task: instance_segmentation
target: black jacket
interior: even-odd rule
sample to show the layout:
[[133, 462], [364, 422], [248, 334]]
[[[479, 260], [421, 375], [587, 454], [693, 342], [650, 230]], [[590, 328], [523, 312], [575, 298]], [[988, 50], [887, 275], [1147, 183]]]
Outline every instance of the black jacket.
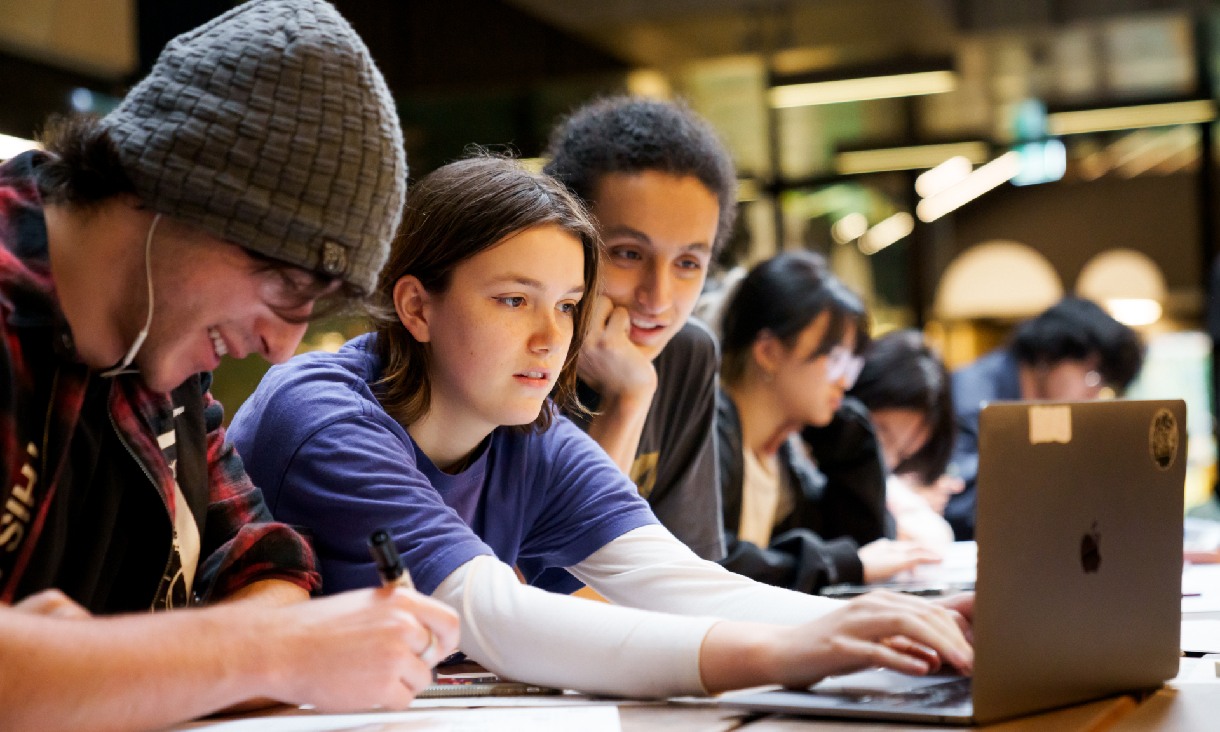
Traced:
[[777, 526], [771, 542], [766, 548], [736, 538], [741, 516], [744, 462], [739, 412], [729, 396], [721, 389], [717, 401], [717, 444], [727, 555], [721, 564], [730, 570], [766, 583], [812, 594], [830, 584], [863, 582], [863, 569], [857, 554], [859, 546], [894, 534], [893, 522], [885, 508], [885, 469], [868, 412], [857, 400], [847, 398], [829, 426], [809, 429], [783, 443], [778, 454], [782, 479], [793, 489], [795, 505], [791, 514]]

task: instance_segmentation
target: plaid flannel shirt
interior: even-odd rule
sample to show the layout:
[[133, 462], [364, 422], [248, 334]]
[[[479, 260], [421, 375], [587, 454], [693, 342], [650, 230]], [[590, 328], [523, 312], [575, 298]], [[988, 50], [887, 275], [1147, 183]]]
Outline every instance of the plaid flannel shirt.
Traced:
[[[41, 199], [30, 175], [40, 153], [23, 155], [0, 167], [0, 383], [0, 472], [8, 494], [0, 496], [0, 551], [19, 543], [9, 575], [0, 577], [0, 600], [11, 602], [34, 548], [58, 486], [72, 437], [78, 426], [87, 383], [102, 378], [75, 358], [70, 333], [57, 301], [51, 277]], [[221, 406], [209, 393], [210, 375], [197, 375], [169, 395], [148, 390], [138, 375], [118, 376], [97, 389], [109, 386], [109, 411], [113, 428], [145, 474], [144, 482], [165, 507], [165, 519], [172, 528], [175, 506], [174, 473], [158, 441], [158, 435], [176, 430], [178, 456], [189, 450], [196, 462], [205, 466], [203, 485], [181, 485], [200, 532], [200, 551], [192, 601], [219, 599], [258, 580], [283, 579], [313, 592], [321, 585], [311, 549], [302, 537], [286, 525], [274, 523], [260, 491], [251, 483], [233, 446], [225, 441]], [[33, 489], [42, 497], [28, 514], [4, 512]], [[195, 414], [196, 430], [174, 418], [185, 410]], [[182, 604], [154, 596], [149, 606]], [[49, 444], [54, 454], [35, 455]], [[175, 548], [165, 545], [166, 556], [171, 558]]]

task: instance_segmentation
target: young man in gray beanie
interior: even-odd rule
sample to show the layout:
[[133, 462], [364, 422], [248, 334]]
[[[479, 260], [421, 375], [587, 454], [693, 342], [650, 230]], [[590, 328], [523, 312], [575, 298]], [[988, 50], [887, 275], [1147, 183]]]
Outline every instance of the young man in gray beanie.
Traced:
[[255, 0], [171, 41], [145, 79], [105, 119], [64, 121], [48, 130], [45, 151], [27, 153], [0, 167], [0, 492], [0, 729], [124, 729], [162, 726], [257, 697], [333, 708], [402, 707], [430, 680], [429, 668], [456, 646], [457, 620], [450, 610], [412, 591], [371, 589], [303, 603], [319, 581], [309, 545], [289, 527], [275, 522], [224, 435], [221, 407], [208, 394], [209, 373], [225, 355], [283, 361], [292, 354], [318, 304], [357, 299], [370, 289], [399, 221], [407, 171], [394, 104], [364, 45], [333, 8], [320, 0]]

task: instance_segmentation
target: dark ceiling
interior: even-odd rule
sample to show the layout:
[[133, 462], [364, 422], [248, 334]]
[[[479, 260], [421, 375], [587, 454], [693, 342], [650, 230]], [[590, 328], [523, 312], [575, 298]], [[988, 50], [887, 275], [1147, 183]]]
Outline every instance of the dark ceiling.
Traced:
[[[965, 37], [1007, 32], [1033, 33], [1101, 17], [1210, 8], [1206, 0], [671, 0], [334, 0], [366, 41], [400, 104], [414, 169], [422, 172], [455, 155], [469, 142], [510, 144], [524, 155], [537, 155], [553, 117], [595, 93], [622, 88], [627, 71], [643, 66], [674, 73], [688, 62], [744, 53], [813, 58], [822, 68], [953, 52]], [[168, 39], [236, 5], [232, 0], [198, 0], [169, 3], [159, 0], [108, 0], [106, 7], [134, 6], [139, 64], [126, 78], [91, 74], [87, 64], [70, 67], [0, 47], [0, 132], [30, 137], [49, 113], [66, 111], [70, 89], [82, 86], [117, 97], [140, 75]], [[0, 0], [1, 9], [24, 0]]]
[[[336, 0], [335, 4], [365, 40], [400, 105], [414, 170], [424, 171], [457, 154], [470, 142], [508, 142], [527, 155], [537, 154], [549, 119], [590, 93], [618, 85], [629, 66], [624, 60], [516, 7], [496, 0], [463, 0], [457, 3], [432, 0]], [[90, 73], [87, 64], [74, 67], [0, 49], [0, 132], [26, 137], [33, 136], [49, 114], [67, 112], [70, 91], [79, 86], [116, 97], [146, 72], [164, 44], [175, 35], [196, 26], [238, 4], [227, 0], [198, 0], [188, 3], [135, 0], [139, 67], [125, 79]], [[557, 83], [559, 91], [539, 96], [538, 88]]]

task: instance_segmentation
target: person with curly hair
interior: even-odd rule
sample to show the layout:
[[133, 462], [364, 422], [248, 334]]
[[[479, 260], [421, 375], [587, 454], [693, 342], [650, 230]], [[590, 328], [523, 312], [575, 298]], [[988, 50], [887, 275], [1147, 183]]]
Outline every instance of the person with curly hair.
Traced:
[[[683, 103], [624, 96], [599, 99], [579, 108], [557, 125], [548, 144], [546, 172], [561, 181], [590, 208], [605, 244], [602, 285], [594, 300], [592, 326], [578, 359], [579, 395], [593, 415], [569, 412], [569, 416], [587, 431], [631, 478], [663, 524], [699, 556], [716, 561], [724, 555], [713, 441], [718, 355], [714, 336], [690, 315], [702, 290], [712, 258], [731, 233], [737, 210], [735, 173], [730, 155], [710, 125]], [[537, 579], [541, 586], [570, 591], [579, 585], [556, 572]]]
[[1007, 400], [1089, 400], [1098, 398], [1107, 387], [1120, 394], [1136, 377], [1143, 363], [1144, 349], [1137, 332], [1113, 318], [1095, 302], [1077, 297], [1066, 297], [1037, 316], [1019, 324], [1008, 344], [955, 371], [951, 377], [958, 435], [950, 462], [951, 471], [965, 481], [965, 489], [950, 498], [944, 512], [959, 540], [974, 539], [979, 415], [984, 403]]

